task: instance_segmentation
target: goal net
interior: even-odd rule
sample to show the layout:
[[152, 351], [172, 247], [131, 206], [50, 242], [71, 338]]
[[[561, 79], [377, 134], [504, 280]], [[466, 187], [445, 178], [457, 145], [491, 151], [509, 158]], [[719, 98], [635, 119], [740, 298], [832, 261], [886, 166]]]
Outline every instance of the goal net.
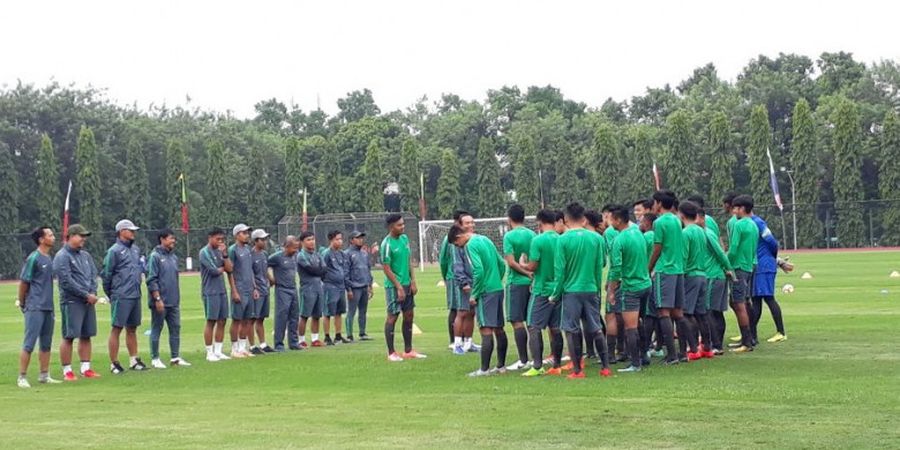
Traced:
[[[420, 270], [424, 270], [427, 265], [434, 265], [438, 264], [440, 249], [443, 241], [453, 224], [453, 220], [427, 220], [419, 222], [419, 252]], [[495, 218], [483, 218], [475, 219], [475, 232], [490, 238], [499, 251], [502, 252], [503, 237], [509, 229], [505, 216]], [[537, 224], [535, 216], [527, 216], [524, 225], [533, 230], [537, 230]]]

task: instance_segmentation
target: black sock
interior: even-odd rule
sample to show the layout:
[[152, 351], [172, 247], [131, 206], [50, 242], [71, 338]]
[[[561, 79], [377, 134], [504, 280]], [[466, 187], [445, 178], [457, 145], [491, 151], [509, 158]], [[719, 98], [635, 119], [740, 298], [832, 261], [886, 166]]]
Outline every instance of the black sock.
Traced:
[[615, 318], [617, 325], [616, 345], [615, 348], [617, 354], [626, 354], [626, 337], [624, 319], [621, 314], [616, 314]]
[[498, 368], [503, 368], [506, 364], [506, 356], [508, 348], [508, 339], [506, 334], [504, 330], [501, 328], [495, 331], [497, 342]]
[[678, 359], [676, 351], [673, 333], [673, 325], [670, 317], [661, 317], [659, 320], [659, 327], [661, 331], [661, 336], [657, 338], [665, 345], [667, 353], [666, 358], [667, 361], [677, 360]]
[[600, 350], [596, 348], [593, 341], [588, 336], [583, 333], [579, 333], [583, 336], [583, 354], [586, 354], [588, 358], [595, 357], [599, 354]]
[[712, 350], [712, 343], [711, 330], [709, 320], [709, 316], [706, 314], [699, 314], [695, 316], [701, 337], [703, 348], [703, 350], [708, 352]]
[[570, 333], [566, 333], [571, 356], [571, 360], [573, 364], [573, 370], [576, 374], [581, 372], [581, 362], [583, 347], [582, 349], [583, 341], [583, 337], [581, 332], [574, 332]]
[[412, 327], [413, 323], [412, 320], [408, 320], [404, 319], [402, 326], [402, 333], [404, 344], [405, 352], [409, 352], [412, 351]]
[[543, 341], [540, 329], [533, 327], [529, 329], [529, 345], [534, 369], [541, 369], [543, 356]]
[[741, 335], [741, 344], [747, 347], [752, 347], [752, 332], [749, 326], [740, 327]]
[[564, 346], [564, 342], [562, 334], [560, 331], [556, 330], [555, 332], [551, 331], [551, 351], [553, 354], [554, 361], [553, 362], [553, 368], [559, 368], [561, 364], [562, 353]]
[[650, 350], [653, 343], [652, 340], [652, 335], [656, 327], [656, 318], [648, 316], [643, 319], [641, 324], [643, 329], [642, 338], [642, 344], [641, 351], [645, 353]]
[[394, 337], [395, 323], [385, 323], [384, 331], [386, 344], [387, 344], [389, 354], [395, 353], [394, 341]]
[[528, 332], [526, 328], [522, 327], [523, 328], [514, 328], [514, 337], [520, 362], [524, 364], [528, 361]]
[[722, 350], [725, 331], [725, 324], [724, 313], [721, 311], [712, 311], [711, 318], [711, 331], [713, 342], [712, 344], [715, 349]]
[[686, 317], [682, 316], [677, 322], [679, 338], [684, 338], [689, 348], [681, 350], [688, 350], [691, 352], [697, 352], [697, 342], [696, 333], [691, 325], [691, 323]]
[[752, 297], [750, 302], [746, 303], [750, 320], [750, 327], [751, 337], [753, 341], [757, 341], [757, 327], [762, 315], [762, 297]]
[[625, 329], [626, 339], [626, 347], [631, 359], [631, 364], [636, 367], [640, 367], [642, 359], [641, 354], [641, 350], [639, 344], [639, 334], [637, 329]]
[[488, 371], [490, 367], [491, 356], [492, 356], [494, 345], [494, 338], [493, 334], [482, 334], [481, 359], [481, 371]]
[[606, 351], [602, 351], [599, 356], [600, 356], [601, 365], [603, 369], [609, 368], [609, 364], [611, 359], [615, 355], [610, 353], [610, 347], [614, 350], [615, 346], [607, 341], [603, 332], [599, 331], [595, 335], [593, 340], [596, 348], [601, 349], [607, 349]]
[[[605, 337], [605, 343], [604, 348], [606, 349], [605, 353], [608, 360], [615, 360], [616, 354], [617, 334], [610, 334]], [[602, 360], [602, 353], [601, 358]]]
[[776, 299], [772, 296], [767, 296], [765, 300], [768, 307], [775, 323], [777, 332], [786, 335], [784, 327], [782, 312], [779, 304]]
[[450, 343], [453, 343], [455, 335], [454, 330], [454, 325], [457, 313], [457, 311], [451, 309], [448, 314], [448, 327], [449, 337]]

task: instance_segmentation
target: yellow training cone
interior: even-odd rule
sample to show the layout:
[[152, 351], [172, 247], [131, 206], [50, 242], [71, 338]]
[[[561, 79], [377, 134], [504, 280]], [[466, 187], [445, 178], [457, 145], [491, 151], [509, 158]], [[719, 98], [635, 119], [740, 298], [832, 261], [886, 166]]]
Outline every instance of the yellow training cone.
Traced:
[[445, 283], [444, 280], [441, 280], [437, 282], [436, 286], [439, 287], [445, 287]]
[[413, 324], [412, 331], [413, 335], [420, 335], [423, 333], [421, 329], [415, 324]]

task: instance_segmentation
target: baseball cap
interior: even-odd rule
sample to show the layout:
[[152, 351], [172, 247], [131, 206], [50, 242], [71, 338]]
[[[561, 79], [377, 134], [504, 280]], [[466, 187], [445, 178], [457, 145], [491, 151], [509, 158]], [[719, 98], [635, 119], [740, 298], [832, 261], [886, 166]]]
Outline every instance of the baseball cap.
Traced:
[[366, 236], [366, 233], [364, 232], [358, 231], [354, 231], [350, 233], [350, 239], [355, 239], [357, 238]]
[[125, 230], [136, 231], [140, 229], [139, 227], [135, 226], [133, 222], [127, 219], [123, 219], [118, 222], [115, 227], [116, 232], [121, 232], [119, 231]]
[[236, 225], [233, 228], [233, 236], [235, 236], [244, 231], [250, 230], [250, 227], [245, 224], [241, 223]]
[[73, 224], [68, 228], [67, 237], [76, 235], [85, 236], [90, 236], [91, 232], [89, 231], [83, 226], [79, 224]]
[[271, 235], [267, 233], [262, 229], [255, 229], [251, 234], [251, 239], [254, 240], [267, 238]]

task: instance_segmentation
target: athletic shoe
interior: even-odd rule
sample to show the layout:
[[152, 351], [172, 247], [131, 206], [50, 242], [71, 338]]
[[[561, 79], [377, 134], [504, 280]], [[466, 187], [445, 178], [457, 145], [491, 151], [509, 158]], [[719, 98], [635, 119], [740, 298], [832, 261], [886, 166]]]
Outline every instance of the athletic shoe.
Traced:
[[246, 357], [243, 352], [234, 350], [232, 350], [230, 355], [232, 359], [239, 359], [244, 358]]
[[573, 370], [574, 366], [573, 362], [570, 361], [564, 365], [559, 368], [564, 371], [569, 371]]
[[767, 342], [771, 343], [775, 343], [785, 341], [787, 340], [787, 336], [781, 333], [776, 333], [776, 334], [767, 340]]
[[[281, 353], [286, 351], [284, 347], [276, 347], [274, 350], [274, 352]], [[297, 349], [302, 349], [302, 347], [298, 347]], [[292, 349], [293, 351], [293, 348]]]
[[689, 352], [687, 355], [687, 359], [690, 361], [694, 361], [703, 358], [702, 352], [698, 351], [693, 353]]
[[602, 377], [610, 377], [612, 376], [611, 371], [609, 368], [604, 368], [600, 370], [599, 375]]
[[742, 338], [739, 334], [738, 336], [734, 336], [730, 338], [729, 339], [730, 342], [740, 342]]
[[743, 344], [739, 342], [735, 343], [729, 343], [728, 346], [731, 349], [737, 348], [743, 346]]
[[306, 341], [302, 341], [299, 345], [301, 348], [305, 349], [309, 347], [309, 346]]
[[543, 375], [547, 372], [546, 371], [543, 367], [540, 369], [536, 369], [532, 367], [533, 368], [530, 368], [526, 371], [522, 373], [523, 378], [524, 377], [534, 377]]
[[[298, 346], [289, 346], [289, 349], [293, 351], [301, 351], [305, 350], [305, 348]], [[282, 346], [282, 348], [282, 353], [284, 350]]]
[[650, 352], [653, 357], [661, 358], [665, 356], [665, 351], [662, 349], [658, 349], [660, 350], [654, 350]]
[[372, 338], [365, 334], [361, 334], [360, 337], [360, 341], [371, 341], [372, 339]]
[[232, 358], [222, 353], [216, 353], [216, 357], [220, 360], [228, 360], [232, 359]]
[[335, 344], [335, 343], [331, 338], [330, 336], [326, 336], [324, 343], [327, 346], [334, 346]]
[[453, 352], [453, 354], [458, 355], [465, 355], [467, 352], [461, 347], [463, 346], [455, 346]]
[[641, 361], [642, 368], [643, 367], [645, 367], [651, 365], [652, 360], [648, 357], [643, 357]]
[[44, 384], [60, 384], [63, 382], [62, 381], [51, 378], [48, 374], [48, 376], [43, 378], [39, 378], [39, 383]]
[[251, 349], [250, 353], [253, 355], [263, 355], [265, 352], [260, 348], [255, 346]]
[[346, 339], [347, 342], [351, 343], [355, 342], [354, 337], [352, 335], [348, 335]]
[[508, 366], [506, 366], [506, 370], [513, 371], [517, 371], [527, 367], [527, 365], [521, 361], [517, 360], [512, 364]]
[[407, 359], [426, 359], [428, 355], [418, 353], [415, 349], [412, 350], [408, 352], [404, 352], [402, 355], [402, 358]]
[[752, 352], [754, 348], [745, 346], [740, 346], [740, 347], [732, 349], [731, 351], [735, 353], [743, 353]]
[[111, 366], [110, 370], [112, 374], [117, 374], [115, 375], [121, 374], [125, 372], [125, 370], [118, 361], [113, 363], [111, 363]]
[[556, 367], [558, 368], [551, 368], [546, 370], [546, 375], [551, 376], [561, 376], [562, 372], [561, 368]]
[[686, 363], [689, 362], [688, 356], [684, 354], [680, 354], [678, 357], [678, 361], [682, 363]]
[[504, 367], [494, 367], [489, 370], [489, 373], [493, 375], [502, 375], [507, 373], [507, 369]]
[[143, 371], [147, 369], [147, 366], [142, 362], [140, 358], [135, 358], [135, 364], [131, 365], [130, 369], [136, 371]]
[[89, 369], [81, 373], [86, 378], [99, 378], [100, 374], [96, 372], [92, 369]]
[[348, 340], [347, 338], [342, 337], [338, 339], [336, 337], [335, 342], [335, 343], [346, 344], [348, 344], [352, 342], [352, 340]]
[[575, 372], [569, 374], [566, 378], [571, 380], [574, 379], [584, 379], [586, 376], [584, 371], [583, 371], [575, 373]]
[[568, 355], [566, 355], [561, 358], [562, 363], [563, 362], [566, 362], [571, 360], [571, 357]]
[[221, 360], [217, 354], [213, 353], [208, 353], [206, 359], [209, 362], [217, 362]]
[[712, 351], [713, 354], [717, 356], [725, 354], [723, 350], [718, 348], [714, 348]]
[[21, 377], [17, 379], [17, 386], [20, 388], [31, 388], [31, 386], [27, 379]]
[[320, 340], [314, 340], [311, 345], [313, 347], [323, 347], [324, 345], [324, 343]]
[[265, 353], [274, 353], [275, 351], [273, 348], [267, 345], [265, 347], [261, 347], [262, 351]]
[[255, 357], [255, 355], [253, 353], [246, 350], [241, 350], [241, 354], [245, 357]]
[[618, 369], [617, 372], [620, 373], [624, 373], [639, 372], [643, 369], [641, 367], [637, 367], [633, 365], [629, 365], [628, 367]]
[[678, 359], [675, 359], [671, 360], [667, 360], [663, 363], [667, 366], [672, 366], [680, 364], [680, 362]]
[[552, 365], [553, 361], [553, 357], [551, 356], [546, 358], [542, 361], [542, 364], [547, 365]]
[[705, 351], [701, 352], [701, 357], [703, 358], [710, 359], [714, 358], [715, 354], [714, 352], [710, 350], [711, 351]]
[[454, 350], [455, 345], [452, 341], [448, 346], [448, 349], [452, 350], [450, 351]]
[[481, 346], [473, 342], [472, 342], [469, 350], [467, 351], [472, 352], [480, 352], [481, 348]]
[[470, 377], [481, 377], [493, 375], [490, 371], [483, 371], [480, 369], [477, 370], [472, 372], [467, 375]]
[[75, 376], [74, 372], [70, 371], [68, 371], [64, 373], [64, 381], [71, 382], [77, 381], [77, 377]]
[[162, 362], [160, 359], [156, 358], [151, 360], [151, 366], [155, 369], [166, 369], [166, 367]]
[[171, 359], [170, 362], [171, 365], [176, 366], [174, 365], [185, 367], [190, 367], [191, 365], [190, 363], [180, 357], [176, 357]]
[[398, 353], [394, 352], [395, 353], [391, 353], [388, 357], [388, 361], [393, 362], [399, 362], [403, 361], [403, 359]]
[[755, 347], [758, 346], [759, 343], [757, 339], [755, 338], [754, 337], [751, 341], [751, 347]]
[[630, 359], [629, 358], [628, 355], [624, 354], [619, 354], [617, 358], [615, 359], [615, 363], [626, 362]]

